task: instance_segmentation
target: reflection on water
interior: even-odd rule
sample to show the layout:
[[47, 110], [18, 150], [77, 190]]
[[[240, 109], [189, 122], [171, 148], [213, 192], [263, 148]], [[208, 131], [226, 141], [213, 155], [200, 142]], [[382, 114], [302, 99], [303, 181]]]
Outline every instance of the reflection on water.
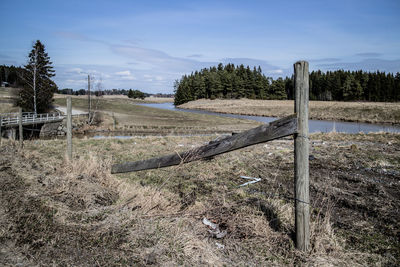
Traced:
[[[400, 133], [400, 126], [387, 125], [383, 124], [372, 124], [368, 123], [348, 122], [336, 121], [314, 120], [309, 120], [309, 133], [318, 132], [329, 132], [333, 131], [347, 133], [357, 133], [362, 132], [366, 133], [373, 132], [385, 132]], [[169, 110], [202, 114], [214, 115], [233, 118], [253, 120], [261, 122], [268, 123], [277, 119], [273, 117], [251, 116], [247, 115], [227, 114], [220, 113], [201, 110], [179, 109], [174, 107], [173, 103], [152, 103], [148, 104], [138, 104], [144, 106]]]

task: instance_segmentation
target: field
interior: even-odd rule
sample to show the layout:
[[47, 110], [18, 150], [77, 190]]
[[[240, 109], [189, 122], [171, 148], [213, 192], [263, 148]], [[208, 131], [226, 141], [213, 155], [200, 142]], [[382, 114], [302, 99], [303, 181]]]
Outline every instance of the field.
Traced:
[[[311, 135], [310, 169], [311, 223], [311, 250], [305, 254], [294, 249], [293, 156], [293, 138], [285, 138], [231, 152], [206, 160], [160, 169], [117, 175], [110, 175], [111, 163], [140, 160], [191, 149], [220, 138], [224, 134], [245, 130], [257, 126], [257, 122], [197, 114], [156, 109], [135, 105], [135, 100], [121, 98], [94, 98], [93, 105], [102, 115], [99, 125], [82, 127], [81, 132], [104, 131], [127, 134], [145, 134], [128, 139], [91, 139], [86, 136], [73, 139], [74, 158], [70, 161], [65, 158], [66, 140], [26, 140], [22, 149], [15, 141], [3, 139], [0, 149], [0, 187], [0, 265], [41, 266], [57, 265], [74, 266], [144, 265], [180, 266], [280, 266], [285, 265], [338, 266], [395, 266], [400, 260], [400, 134], [346, 134], [332, 133]], [[216, 224], [227, 235], [220, 239], [202, 222], [204, 218]], [[75, 109], [87, 110], [87, 98], [74, 97], [72, 103]], [[261, 182], [241, 187], [242, 175], [261, 178]], [[289, 113], [293, 103], [289, 101], [266, 101], [275, 107], [283, 104]], [[54, 104], [65, 106], [65, 98], [57, 97]], [[166, 134], [170, 136], [149, 136]]]
[[12, 97], [11, 88], [0, 87], [0, 113], [18, 112], [18, 107], [14, 107], [13, 104]]
[[[135, 103], [170, 103], [174, 101], [174, 99], [173, 98], [153, 97], [147, 97], [144, 99], [131, 99], [127, 97], [129, 96], [123, 95], [104, 95], [100, 98], [107, 99], [123, 99], [128, 100]], [[86, 99], [89, 97], [86, 95], [80, 95], [78, 96], [70, 96], [73, 98], [82, 99]], [[56, 99], [60, 98], [64, 99], [67, 95], [59, 94], [55, 94], [54, 97]], [[92, 97], [95, 98], [97, 97]]]
[[[353, 121], [357, 122], [380, 123], [400, 124], [400, 103], [363, 102], [346, 102], [324, 101], [310, 101], [310, 119], [325, 120]], [[252, 100], [248, 99], [232, 100], [223, 100], [219, 99], [213, 100], [200, 99], [202, 100], [192, 101], [179, 106], [180, 108], [209, 110], [216, 112], [249, 115], [279, 117], [283, 117], [293, 113], [294, 101], [286, 100]]]
[[[293, 140], [288, 138], [250, 147], [218, 156], [211, 160], [195, 162], [174, 167], [113, 176], [109, 173], [112, 162], [143, 159], [192, 148], [214, 139], [219, 136], [195, 137], [138, 137], [126, 140], [108, 139], [73, 139], [74, 157], [72, 161], [65, 160], [65, 142], [61, 140], [27, 140], [21, 150], [11, 141], [2, 141], [0, 165], [2, 193], [0, 197], [0, 265], [38, 265], [99, 265], [161, 265], [165, 266], [188, 265], [236, 266], [321, 265], [359, 266], [374, 265], [396, 265], [400, 259], [399, 229], [400, 185], [400, 135], [392, 134], [350, 135], [331, 133], [311, 135], [310, 180], [311, 208], [311, 251], [305, 254], [295, 250], [292, 238], [294, 229], [293, 192]], [[202, 222], [205, 217], [227, 231], [225, 238], [217, 239]], [[262, 178], [259, 183], [243, 187], [238, 186], [246, 181], [240, 175]]]
[[[215, 133], [239, 131], [257, 126], [256, 122], [244, 120], [226, 118], [201, 114], [197, 114], [156, 109], [143, 106], [135, 105], [138, 102], [128, 99], [110, 99], [94, 98], [92, 106], [104, 114], [103, 121], [100, 129], [114, 131], [113, 126], [114, 118], [116, 122], [116, 127], [115, 131], [120, 131], [136, 133], [147, 133], [162, 134], [166, 133], [173, 134], [210, 133]], [[87, 110], [87, 99], [77, 98], [72, 98], [72, 107], [78, 109]], [[66, 100], [62, 98], [56, 98], [54, 104], [65, 106]]]

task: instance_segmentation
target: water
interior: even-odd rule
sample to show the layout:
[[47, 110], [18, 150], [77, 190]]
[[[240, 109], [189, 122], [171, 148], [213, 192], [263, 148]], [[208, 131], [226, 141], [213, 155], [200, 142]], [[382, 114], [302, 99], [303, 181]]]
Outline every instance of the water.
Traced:
[[[345, 133], [357, 133], [362, 132], [366, 133], [373, 132], [383, 132], [400, 133], [400, 126], [389, 125], [385, 124], [373, 124], [369, 123], [349, 122], [336, 121], [316, 120], [309, 120], [309, 133], [318, 132], [329, 132], [333, 131]], [[155, 108], [164, 109], [183, 112], [187, 112], [212, 115], [235, 118], [242, 119], [253, 120], [265, 123], [268, 123], [277, 119], [274, 117], [252, 116], [247, 115], [227, 114], [208, 111], [202, 110], [180, 109], [175, 107], [172, 103], [150, 103], [148, 104], [138, 104], [145, 106]]]

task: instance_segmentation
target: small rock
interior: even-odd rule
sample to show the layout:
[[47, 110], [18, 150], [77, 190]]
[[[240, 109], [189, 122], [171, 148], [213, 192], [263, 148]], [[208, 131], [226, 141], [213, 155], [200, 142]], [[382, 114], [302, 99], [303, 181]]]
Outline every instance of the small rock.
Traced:
[[215, 243], [218, 249], [224, 249], [224, 245], [217, 242]]
[[151, 265], [156, 264], [157, 262], [157, 255], [153, 252], [149, 253], [146, 257], [145, 262], [146, 260], [146, 264]]

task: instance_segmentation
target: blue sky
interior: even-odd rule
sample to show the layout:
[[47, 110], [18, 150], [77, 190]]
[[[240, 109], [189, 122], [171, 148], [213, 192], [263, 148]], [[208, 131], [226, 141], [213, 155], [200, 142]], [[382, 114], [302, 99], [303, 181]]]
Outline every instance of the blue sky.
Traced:
[[0, 0], [0, 33], [0, 64], [24, 65], [34, 41], [38, 39], [43, 42], [56, 70], [55, 81], [60, 88], [80, 89], [86, 86], [85, 78], [89, 72], [106, 89], [116, 88], [137, 89], [151, 93], [172, 93], [173, 81], [180, 78], [183, 74], [218, 64], [219, 62], [261, 66], [267, 76], [277, 77], [291, 75], [293, 63], [298, 60], [309, 60], [311, 70], [359, 69], [370, 71], [400, 72], [400, 1], [367, 1], [337, 1], [233, 1], [188, 1], [131, 1], [117, 0], [109, 1], [67, 0], [37, 1]]

